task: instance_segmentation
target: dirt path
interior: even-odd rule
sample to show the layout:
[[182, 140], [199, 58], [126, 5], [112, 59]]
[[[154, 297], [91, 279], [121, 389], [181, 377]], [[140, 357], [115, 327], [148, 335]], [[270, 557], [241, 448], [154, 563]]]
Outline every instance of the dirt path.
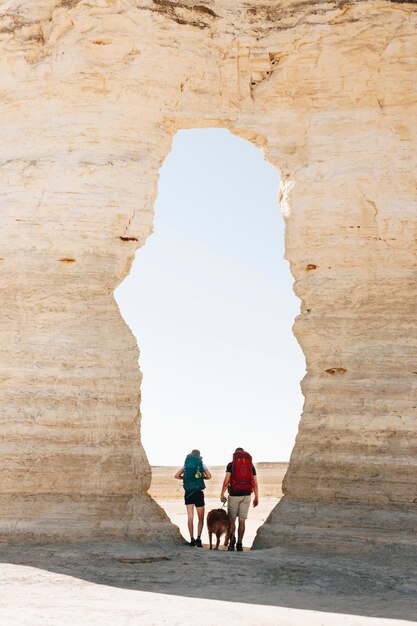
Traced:
[[[264, 523], [270, 512], [276, 505], [280, 501], [277, 499], [269, 498], [261, 500], [259, 506], [255, 508], [251, 507], [246, 524], [246, 529], [243, 544], [248, 549], [251, 547], [258, 528]], [[179, 527], [181, 533], [186, 540], [189, 541], [189, 534], [187, 528], [186, 510], [182, 500], [174, 499], [176, 500], [157, 500], [158, 504], [163, 507], [173, 523]], [[206, 498], [206, 514], [212, 509], [222, 507], [221, 503], [218, 498]], [[204, 526], [202, 537], [203, 543], [208, 547], [208, 536], [206, 526]]]

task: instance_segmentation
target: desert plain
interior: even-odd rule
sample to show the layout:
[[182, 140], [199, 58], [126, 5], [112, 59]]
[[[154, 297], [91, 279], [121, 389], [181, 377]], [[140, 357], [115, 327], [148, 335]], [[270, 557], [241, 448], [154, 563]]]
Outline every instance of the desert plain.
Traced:
[[[251, 507], [246, 526], [245, 536], [243, 542], [244, 548], [249, 549], [253, 542], [258, 528], [266, 519], [271, 511], [278, 502], [282, 495], [282, 481], [289, 463], [258, 463], [257, 467], [260, 496], [260, 502], [257, 508]], [[178, 467], [152, 467], [152, 481], [149, 494], [163, 507], [173, 524], [177, 525], [183, 537], [188, 541], [189, 537], [183, 499], [183, 491], [182, 482], [174, 479], [173, 477]], [[206, 481], [205, 497], [206, 507], [206, 515], [211, 509], [222, 508], [219, 498], [225, 473], [225, 466], [210, 467], [212, 478]], [[202, 536], [203, 544], [208, 548], [208, 533], [205, 525]]]
[[[177, 543], [166, 542], [163, 536], [157, 545], [144, 545], [138, 542], [92, 542], [74, 543], [0, 544], [0, 625], [5, 626], [71, 626], [75, 625], [152, 626], [162, 624], [172, 626], [388, 626], [405, 626], [414, 622], [417, 612], [415, 559], [388, 549], [383, 553], [327, 552], [289, 547], [255, 550], [250, 547], [257, 530], [281, 496], [281, 483], [287, 464], [257, 464], [261, 501], [259, 507], [250, 509], [243, 553], [208, 550], [206, 529], [203, 534], [204, 549], [191, 548], [180, 537]], [[179, 527], [183, 537], [187, 537], [182, 485], [173, 479], [176, 467], [154, 467], [150, 493], [165, 510], [171, 521]], [[220, 506], [219, 495], [225, 467], [211, 468], [213, 479], [207, 482], [206, 510]]]

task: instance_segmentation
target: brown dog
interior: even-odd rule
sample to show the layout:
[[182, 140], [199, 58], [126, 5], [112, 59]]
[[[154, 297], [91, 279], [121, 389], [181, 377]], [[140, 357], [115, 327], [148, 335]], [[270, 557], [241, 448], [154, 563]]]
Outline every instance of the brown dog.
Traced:
[[214, 509], [209, 512], [207, 516], [207, 527], [209, 536], [210, 550], [212, 549], [212, 535], [215, 534], [217, 539], [215, 549], [217, 550], [219, 546], [221, 536], [225, 533], [225, 538], [224, 545], [227, 546], [231, 537], [233, 536], [233, 524], [227, 512], [223, 508]]

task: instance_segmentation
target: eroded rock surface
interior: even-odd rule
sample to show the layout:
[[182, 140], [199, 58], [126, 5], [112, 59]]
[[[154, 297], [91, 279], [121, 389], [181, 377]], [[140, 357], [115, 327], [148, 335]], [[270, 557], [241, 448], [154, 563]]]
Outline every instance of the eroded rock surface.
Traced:
[[285, 484], [286, 497], [259, 534], [257, 545], [274, 545], [283, 541], [351, 541], [357, 524], [361, 537], [407, 543], [415, 516], [417, 378], [416, 349], [416, 101], [417, 4], [390, 0], [238, 2], [225, 0], [203, 3], [156, 0], [9, 0], [2, 4], [0, 18], [1, 109], [0, 190], [2, 207], [1, 260], [2, 313], [0, 331], [1, 375], [0, 535], [4, 537], [110, 537], [151, 538], [163, 528], [166, 536], [175, 536], [164, 513], [146, 496], [151, 474], [139, 437], [137, 346], [114, 301], [113, 290], [128, 273], [135, 251], [151, 233], [158, 172], [178, 128], [221, 125], [260, 146], [282, 175], [282, 207], [287, 218], [286, 248], [302, 309], [294, 330], [306, 356], [305, 407]]

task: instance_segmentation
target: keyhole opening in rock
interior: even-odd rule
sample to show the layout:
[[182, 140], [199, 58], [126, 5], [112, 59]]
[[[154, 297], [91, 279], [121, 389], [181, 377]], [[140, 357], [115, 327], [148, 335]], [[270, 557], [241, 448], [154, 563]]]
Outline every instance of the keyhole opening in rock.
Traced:
[[250, 512], [245, 544], [250, 546], [256, 530], [281, 497], [281, 482], [293, 446], [302, 406], [302, 396], [299, 383], [305, 372], [304, 356], [290, 330], [300, 305], [292, 290], [292, 278], [284, 254], [284, 221], [278, 205], [279, 176], [277, 170], [264, 159], [259, 148], [224, 129], [179, 130], [161, 169], [155, 210], [154, 233], [137, 253], [130, 273], [115, 294], [123, 316], [135, 334], [141, 351], [139, 363], [142, 374], [141, 426], [142, 440], [152, 466], [153, 478], [150, 493], [161, 504], [187, 537], [182, 483], [172, 477], [192, 448], [199, 448], [214, 477], [206, 483], [206, 512], [219, 505], [219, 493], [226, 465], [238, 445], [250, 450], [257, 467], [263, 507]]

